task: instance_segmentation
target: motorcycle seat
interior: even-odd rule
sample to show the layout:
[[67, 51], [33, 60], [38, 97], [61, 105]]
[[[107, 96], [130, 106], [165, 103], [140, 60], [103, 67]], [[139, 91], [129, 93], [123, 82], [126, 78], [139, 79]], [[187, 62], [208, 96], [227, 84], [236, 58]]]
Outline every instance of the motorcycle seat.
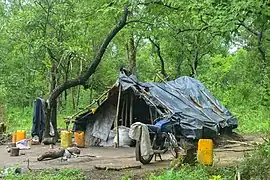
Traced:
[[161, 128], [158, 126], [149, 124], [147, 125], [148, 127], [149, 133], [154, 133], [159, 134], [161, 132]]

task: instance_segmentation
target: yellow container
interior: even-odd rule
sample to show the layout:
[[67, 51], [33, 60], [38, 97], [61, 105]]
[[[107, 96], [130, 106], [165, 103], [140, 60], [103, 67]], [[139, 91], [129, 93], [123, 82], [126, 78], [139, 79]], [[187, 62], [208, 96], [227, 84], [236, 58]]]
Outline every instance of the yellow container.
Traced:
[[74, 132], [74, 137], [75, 143], [77, 147], [82, 147], [80, 148], [85, 147], [85, 135], [83, 131], [77, 131], [79, 132]]
[[73, 146], [72, 145], [72, 132], [70, 131], [61, 131], [61, 147], [65, 148]]
[[213, 163], [213, 143], [212, 139], [200, 139], [198, 143], [197, 159], [198, 161], [199, 162], [205, 165], [212, 165]]
[[24, 130], [17, 130], [16, 137], [16, 142], [17, 142], [21, 140], [26, 139], [26, 131]]
[[16, 132], [14, 133], [12, 133], [12, 143], [16, 143]]

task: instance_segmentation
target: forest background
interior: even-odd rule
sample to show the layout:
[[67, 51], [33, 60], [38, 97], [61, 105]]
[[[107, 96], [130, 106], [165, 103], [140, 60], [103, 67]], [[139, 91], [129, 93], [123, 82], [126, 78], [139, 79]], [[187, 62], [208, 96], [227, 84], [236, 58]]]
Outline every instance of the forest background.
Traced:
[[269, 27], [270, 12], [268, 0], [196, 0], [183, 1], [171, 0], [81, 0], [0, 0], [0, 103], [4, 110], [4, 119], [8, 126], [8, 130], [25, 129], [30, 132], [33, 113], [33, 101], [38, 97], [48, 99], [53, 90], [59, 85], [85, 74], [97, 56], [103, 41], [107, 38], [112, 28], [117, 24], [127, 8], [128, 12], [125, 26], [116, 35], [109, 44], [96, 69], [83, 85], [72, 87], [66, 90], [57, 98], [58, 122], [58, 127], [64, 127], [63, 117], [71, 115], [92, 102], [96, 98], [114, 84], [117, 79], [120, 67], [125, 67], [131, 70], [137, 76], [140, 81], [152, 81], [161, 82], [157, 74], [170, 81], [181, 76], [191, 76], [200, 80], [224, 106], [228, 108], [239, 120], [239, 131], [243, 133], [258, 132], [267, 132], [270, 128], [270, 80], [270, 69], [269, 54], [270, 40]]

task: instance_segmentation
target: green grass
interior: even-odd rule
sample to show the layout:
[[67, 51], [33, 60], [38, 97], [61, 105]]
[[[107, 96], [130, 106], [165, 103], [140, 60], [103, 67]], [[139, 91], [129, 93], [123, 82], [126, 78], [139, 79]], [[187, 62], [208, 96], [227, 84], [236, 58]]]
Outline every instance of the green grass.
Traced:
[[[152, 174], [147, 178], [150, 180], [187, 180], [185, 179], [192, 180], [234, 180], [236, 173], [240, 173], [241, 179], [246, 180], [252, 179], [257, 180], [264, 180], [269, 179], [270, 175], [270, 139], [268, 138], [263, 144], [258, 146], [256, 150], [247, 155], [241, 163], [234, 167], [228, 168], [209, 167], [201, 165], [189, 166], [191, 165], [183, 164], [179, 169], [173, 170], [166, 170], [162, 173], [160, 175]], [[128, 179], [128, 177], [124, 177], [123, 179]]]
[[181, 166], [178, 170], [168, 170], [164, 172], [161, 175], [157, 176], [153, 174], [148, 177], [149, 180], [176, 180], [174, 179], [182, 180], [180, 179], [186, 180], [184, 179], [193, 180], [229, 180], [234, 178], [234, 169], [230, 168], [220, 168], [201, 166], [203, 165], [191, 166], [186, 164]]
[[80, 170], [74, 169], [53, 170], [45, 170], [37, 172], [30, 172], [18, 174], [14, 173], [14, 169], [10, 168], [10, 169], [7, 174], [4, 175], [4, 179], [9, 180], [82, 180], [86, 179], [85, 175]]

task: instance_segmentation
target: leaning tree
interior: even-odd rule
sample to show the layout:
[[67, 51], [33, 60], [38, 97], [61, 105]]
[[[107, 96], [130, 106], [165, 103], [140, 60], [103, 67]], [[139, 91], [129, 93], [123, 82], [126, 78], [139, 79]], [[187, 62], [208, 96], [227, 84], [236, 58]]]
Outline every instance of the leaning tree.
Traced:
[[111, 30], [103, 41], [98, 51], [96, 56], [95, 56], [85, 74], [81, 75], [78, 77], [74, 79], [70, 79], [59, 85], [53, 90], [49, 96], [48, 101], [48, 105], [45, 112], [46, 114], [46, 121], [45, 125], [44, 138], [48, 138], [50, 135], [49, 136], [50, 130], [50, 122], [52, 123], [54, 130], [56, 133], [55, 139], [59, 138], [58, 137], [57, 130], [57, 99], [61, 94], [61, 93], [70, 88], [81, 85], [86, 87], [87, 80], [92, 76], [96, 69], [99, 65], [104, 54], [109, 44], [116, 35], [128, 24], [127, 19], [127, 18], [129, 14], [128, 6], [127, 5], [124, 7], [124, 11], [122, 16]]

